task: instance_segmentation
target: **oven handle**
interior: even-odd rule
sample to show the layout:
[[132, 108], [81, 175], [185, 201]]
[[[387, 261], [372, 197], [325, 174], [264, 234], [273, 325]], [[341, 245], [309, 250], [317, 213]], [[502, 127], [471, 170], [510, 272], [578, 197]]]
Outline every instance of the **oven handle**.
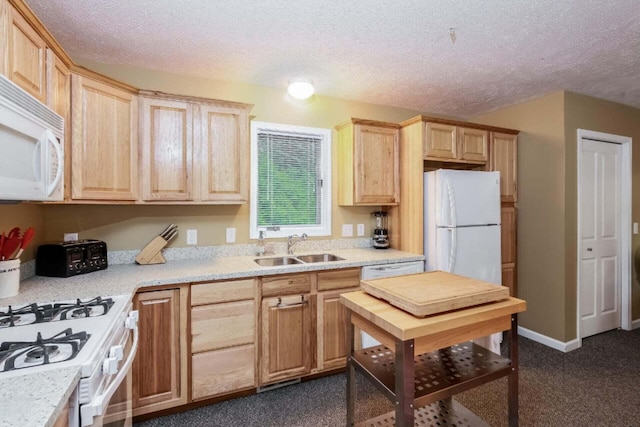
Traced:
[[109, 401], [122, 382], [123, 382], [130, 369], [137, 352], [139, 335], [137, 323], [138, 315], [138, 311], [131, 311], [126, 320], [126, 328], [133, 330], [133, 340], [130, 353], [127, 359], [119, 371], [116, 377], [102, 394], [98, 395], [90, 402], [81, 406], [81, 419], [83, 427], [93, 425], [93, 417], [102, 415], [105, 409], [104, 407]]

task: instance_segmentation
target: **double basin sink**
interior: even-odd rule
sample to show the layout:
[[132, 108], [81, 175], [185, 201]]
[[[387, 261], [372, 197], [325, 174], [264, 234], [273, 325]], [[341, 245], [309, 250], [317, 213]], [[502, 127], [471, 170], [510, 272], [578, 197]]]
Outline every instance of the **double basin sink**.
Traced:
[[326, 253], [320, 254], [302, 255], [296, 256], [292, 255], [271, 257], [259, 258], [254, 259], [254, 262], [262, 266], [277, 266], [324, 262], [341, 261], [345, 259], [335, 255]]

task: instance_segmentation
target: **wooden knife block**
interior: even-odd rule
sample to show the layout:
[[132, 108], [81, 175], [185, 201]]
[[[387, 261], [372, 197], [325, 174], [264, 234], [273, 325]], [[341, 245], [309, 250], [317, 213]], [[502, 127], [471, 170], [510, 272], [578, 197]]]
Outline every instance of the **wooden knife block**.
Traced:
[[143, 265], [166, 263], [166, 259], [162, 256], [161, 250], [165, 247], [168, 242], [160, 236], [157, 236], [149, 243], [144, 247], [135, 259], [136, 263]]

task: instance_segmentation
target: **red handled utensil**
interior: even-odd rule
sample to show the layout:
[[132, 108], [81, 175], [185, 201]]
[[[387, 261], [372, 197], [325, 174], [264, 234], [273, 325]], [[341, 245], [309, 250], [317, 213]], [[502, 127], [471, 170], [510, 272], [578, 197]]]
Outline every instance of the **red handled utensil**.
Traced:
[[16, 254], [12, 259], [18, 259], [21, 255], [28, 244], [30, 243], [34, 236], [34, 229], [30, 226], [24, 233], [20, 244], [20, 248]]

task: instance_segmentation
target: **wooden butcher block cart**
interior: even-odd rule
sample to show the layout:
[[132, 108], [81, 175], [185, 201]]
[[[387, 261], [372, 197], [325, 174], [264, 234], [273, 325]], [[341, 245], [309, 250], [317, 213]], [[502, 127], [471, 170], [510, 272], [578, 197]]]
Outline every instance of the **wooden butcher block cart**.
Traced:
[[[526, 311], [526, 301], [508, 296], [508, 288], [439, 271], [396, 277], [362, 281], [360, 291], [341, 294], [340, 301], [346, 307], [347, 341], [347, 425], [375, 426], [454, 425], [488, 425], [450, 397], [456, 394], [508, 375], [508, 412], [510, 426], [518, 426], [518, 358], [517, 313]], [[355, 424], [355, 369], [376, 385], [395, 406], [395, 411]], [[469, 341], [474, 339], [507, 330], [508, 359]], [[354, 350], [354, 332], [355, 326], [379, 341], [383, 345]]]

